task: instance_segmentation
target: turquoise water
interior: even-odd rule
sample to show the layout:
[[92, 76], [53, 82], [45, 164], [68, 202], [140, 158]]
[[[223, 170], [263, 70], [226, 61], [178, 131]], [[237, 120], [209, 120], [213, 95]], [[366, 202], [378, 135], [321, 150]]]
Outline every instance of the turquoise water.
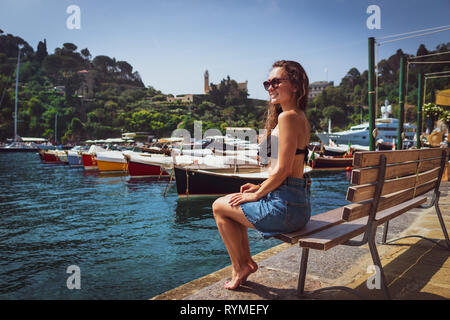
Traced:
[[[50, 165], [41, 163], [36, 153], [5, 153], [0, 155], [0, 299], [147, 299], [190, 281], [227, 266], [230, 262], [212, 216], [211, 206], [214, 199], [181, 200], [177, 197], [175, 183], [170, 186], [164, 198], [163, 194], [169, 182], [144, 179], [136, 180], [126, 176], [99, 175], [62, 165]], [[311, 192], [313, 215], [343, 205], [349, 176], [346, 172], [314, 174]], [[249, 238], [252, 255], [282, 243], [275, 239], [263, 240], [256, 231], [249, 230]], [[65, 272], [71, 264], [80, 267], [80, 289], [67, 289], [67, 279], [72, 275]]]

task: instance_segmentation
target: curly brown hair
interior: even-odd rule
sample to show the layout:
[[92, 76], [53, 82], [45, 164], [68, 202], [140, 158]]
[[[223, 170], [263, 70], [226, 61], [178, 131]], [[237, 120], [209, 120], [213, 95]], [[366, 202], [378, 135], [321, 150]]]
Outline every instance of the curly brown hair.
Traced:
[[[272, 66], [272, 69], [277, 67], [281, 67], [285, 70], [290, 81], [293, 86], [297, 89], [296, 94], [296, 98], [297, 106], [300, 110], [305, 111], [307, 106], [308, 101], [309, 89], [309, 80], [307, 75], [304, 69], [298, 62], [285, 60], [276, 61]], [[265, 127], [267, 136], [270, 135], [272, 129], [274, 129], [278, 123], [278, 117], [282, 110], [281, 105], [277, 104], [273, 104], [269, 102], [268, 105], [268, 109], [266, 115], [266, 122]]]

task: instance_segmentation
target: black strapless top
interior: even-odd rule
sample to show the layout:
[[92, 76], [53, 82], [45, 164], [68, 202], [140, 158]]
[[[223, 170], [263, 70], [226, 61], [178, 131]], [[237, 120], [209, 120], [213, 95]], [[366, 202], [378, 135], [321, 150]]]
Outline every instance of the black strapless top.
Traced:
[[[272, 158], [277, 159], [278, 155], [278, 137], [275, 135], [270, 135], [272, 136], [266, 138], [264, 142], [260, 144], [260, 150], [262, 149], [261, 148], [267, 145], [267, 151], [266, 156]], [[296, 155], [303, 154], [304, 154], [304, 160], [306, 164], [308, 160], [307, 157], [308, 153], [308, 149], [307, 147], [304, 149], [296, 149]], [[272, 139], [276, 140], [275, 141], [273, 156], [272, 153]]]

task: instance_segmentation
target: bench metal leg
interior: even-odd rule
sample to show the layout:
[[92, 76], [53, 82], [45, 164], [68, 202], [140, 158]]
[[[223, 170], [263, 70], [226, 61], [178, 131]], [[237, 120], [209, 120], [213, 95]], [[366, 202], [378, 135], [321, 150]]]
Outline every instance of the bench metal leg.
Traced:
[[378, 253], [376, 246], [375, 240], [376, 228], [374, 228], [373, 233], [368, 241], [368, 243], [370, 251], [374, 265], [378, 266], [380, 272], [380, 276], [381, 288], [386, 299], [390, 300], [391, 298], [388, 288], [386, 279]]
[[328, 291], [340, 290], [345, 291], [358, 297], [361, 299], [367, 300], [368, 298], [358, 293], [356, 290], [342, 286], [334, 286], [322, 288], [309, 292], [305, 292], [305, 285], [307, 266], [308, 259], [309, 253], [309, 248], [302, 248], [302, 253], [300, 266], [298, 283], [297, 292], [298, 297], [305, 297], [312, 296], [317, 293]]
[[385, 222], [383, 229], [382, 245], [383, 244], [385, 244], [387, 239], [387, 235], [389, 226], [389, 220]]
[[442, 216], [438, 203], [438, 201], [436, 201], [435, 204], [435, 209], [441, 226], [446, 242], [448, 248], [450, 249], [450, 242], [446, 227], [445, 226], [444, 220], [443, 220]]
[[298, 295], [302, 295], [304, 294], [304, 290], [306, 277], [307, 265], [309, 253], [309, 248], [302, 248], [302, 253], [300, 266], [298, 282], [297, 293]]

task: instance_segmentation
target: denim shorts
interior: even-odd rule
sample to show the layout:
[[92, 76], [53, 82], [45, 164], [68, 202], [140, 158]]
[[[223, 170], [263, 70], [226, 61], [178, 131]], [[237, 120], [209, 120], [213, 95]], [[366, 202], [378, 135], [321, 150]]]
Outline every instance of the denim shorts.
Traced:
[[240, 205], [244, 214], [247, 219], [264, 238], [268, 238], [276, 235], [295, 231], [305, 226], [309, 220], [311, 215], [310, 195], [307, 183], [307, 179], [303, 179], [288, 177], [279, 187], [257, 201], [244, 203]]

